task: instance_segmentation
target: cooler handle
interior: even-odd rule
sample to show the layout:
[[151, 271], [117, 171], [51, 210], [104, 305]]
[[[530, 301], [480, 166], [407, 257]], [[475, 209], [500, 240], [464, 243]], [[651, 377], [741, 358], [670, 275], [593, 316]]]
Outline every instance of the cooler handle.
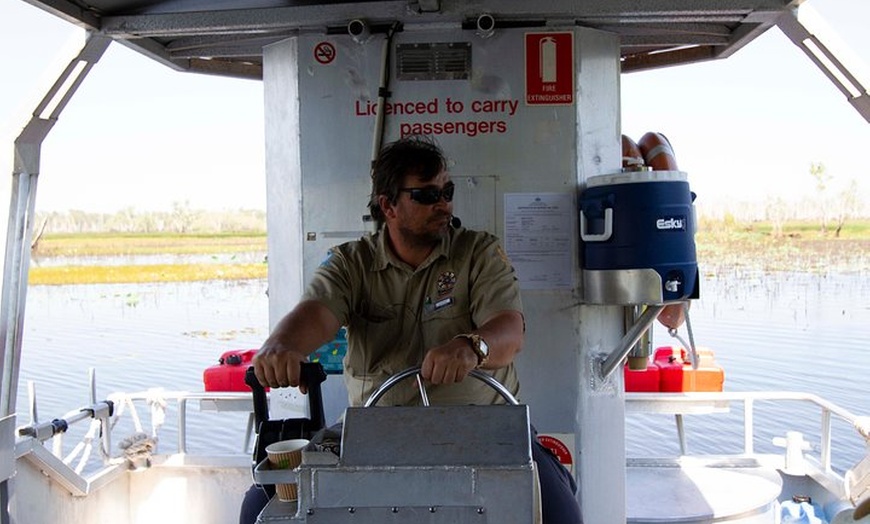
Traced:
[[599, 242], [608, 240], [612, 236], [613, 228], [613, 208], [604, 208], [604, 231], [600, 234], [596, 234], [586, 233], [587, 225], [584, 211], [580, 209], [580, 235], [582, 240], [586, 242]]

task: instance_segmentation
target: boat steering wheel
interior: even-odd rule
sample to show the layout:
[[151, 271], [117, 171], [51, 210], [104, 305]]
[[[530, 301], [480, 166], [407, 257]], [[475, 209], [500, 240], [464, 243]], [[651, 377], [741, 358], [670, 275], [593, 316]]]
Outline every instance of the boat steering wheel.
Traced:
[[[374, 391], [364, 405], [364, 407], [369, 407], [374, 406], [383, 395], [399, 382], [413, 375], [416, 375], [424, 405], [428, 406], [428, 398], [420, 375], [421, 367], [417, 366], [406, 369], [389, 377], [385, 382]], [[485, 383], [498, 393], [508, 404], [515, 405], [519, 405], [518, 401], [510, 391], [496, 379], [490, 375], [479, 370], [474, 369], [469, 372], [470, 376]]]

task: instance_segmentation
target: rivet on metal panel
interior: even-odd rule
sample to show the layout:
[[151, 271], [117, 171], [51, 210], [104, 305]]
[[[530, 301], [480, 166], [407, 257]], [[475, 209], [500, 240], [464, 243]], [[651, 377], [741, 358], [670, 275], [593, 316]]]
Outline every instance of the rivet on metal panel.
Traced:
[[348, 513], [352, 514], [355, 513], [355, 508], [353, 507], [349, 507], [348, 509]]
[[391, 510], [392, 513], [397, 513], [399, 512], [399, 508], [397, 507], [392, 507]]
[[437, 511], [436, 507], [430, 507], [428, 508], [430, 513], [435, 513]]
[[479, 507], [476, 512], [478, 513], [476, 514], [482, 515], [486, 512], [485, 508], [481, 507]]

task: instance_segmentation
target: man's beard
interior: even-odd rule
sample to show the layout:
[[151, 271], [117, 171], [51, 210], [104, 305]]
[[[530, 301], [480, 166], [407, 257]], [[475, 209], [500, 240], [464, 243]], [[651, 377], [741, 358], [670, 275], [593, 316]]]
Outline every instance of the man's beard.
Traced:
[[[430, 248], [440, 243], [444, 237], [446, 237], [449, 230], [449, 216], [448, 219], [444, 225], [436, 230], [429, 229], [422, 231], [415, 231], [403, 226], [398, 226], [398, 232], [401, 236], [404, 242], [415, 248]], [[436, 221], [443, 221], [445, 217], [441, 216], [432, 220]]]

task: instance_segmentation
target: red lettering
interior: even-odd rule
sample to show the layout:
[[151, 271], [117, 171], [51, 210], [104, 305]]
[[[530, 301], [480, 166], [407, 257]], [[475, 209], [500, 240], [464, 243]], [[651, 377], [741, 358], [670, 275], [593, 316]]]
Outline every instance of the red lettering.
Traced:
[[375, 114], [372, 106], [374, 105], [371, 101], [367, 101], [355, 100], [355, 112], [356, 116], [366, 116], [370, 115]]
[[423, 135], [464, 135], [468, 137], [475, 137], [480, 135], [495, 134], [503, 134], [507, 132], [508, 127], [506, 121], [471, 121], [426, 122], [402, 122], [399, 127], [401, 137], [418, 134]]

